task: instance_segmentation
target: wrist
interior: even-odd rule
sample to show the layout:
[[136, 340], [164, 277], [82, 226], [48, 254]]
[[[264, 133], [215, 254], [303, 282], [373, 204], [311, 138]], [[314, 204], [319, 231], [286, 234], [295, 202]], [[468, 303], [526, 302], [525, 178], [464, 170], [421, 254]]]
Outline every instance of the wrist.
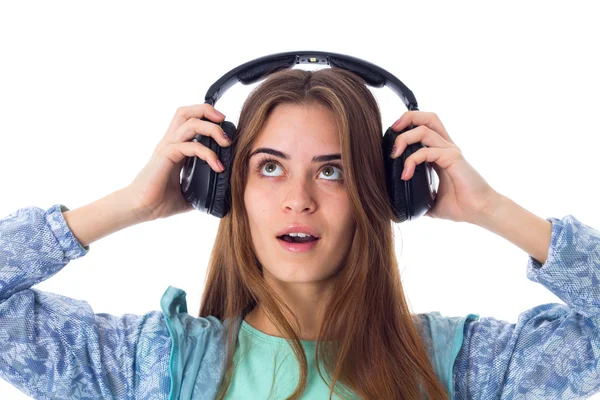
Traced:
[[129, 222], [134, 224], [146, 222], [151, 220], [151, 214], [146, 207], [140, 204], [136, 195], [127, 187], [120, 189], [112, 194], [119, 200], [118, 202], [121, 206], [123, 215], [128, 215]]
[[493, 226], [496, 221], [503, 219], [506, 215], [508, 208], [510, 208], [512, 200], [501, 194], [496, 192], [493, 196], [490, 197], [486, 206], [481, 209], [481, 212], [474, 216], [474, 218], [470, 221], [471, 223], [489, 230]]

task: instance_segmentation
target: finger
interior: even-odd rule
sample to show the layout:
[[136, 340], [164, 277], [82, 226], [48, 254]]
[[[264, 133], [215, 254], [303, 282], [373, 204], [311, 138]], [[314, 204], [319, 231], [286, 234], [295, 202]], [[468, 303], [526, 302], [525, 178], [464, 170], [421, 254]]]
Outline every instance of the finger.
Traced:
[[208, 148], [197, 142], [184, 142], [182, 143], [178, 143], [170, 144], [162, 148], [161, 152], [176, 165], [182, 161], [186, 157], [198, 157], [208, 163], [212, 169], [218, 172], [223, 172], [224, 169], [220, 167], [218, 157], [215, 152]]
[[213, 137], [220, 146], [225, 147], [230, 146], [231, 142], [226, 138], [224, 130], [218, 125], [212, 122], [198, 120], [200, 119], [192, 118], [188, 120], [171, 135], [167, 139], [167, 143], [177, 143], [190, 141], [194, 138], [196, 134]]
[[434, 112], [412, 111], [406, 111], [392, 126], [392, 131], [398, 132], [410, 125], [425, 125], [436, 132], [450, 143], [454, 143], [450, 137], [438, 116]]
[[445, 170], [448, 167], [463, 155], [457, 148], [453, 147], [454, 148], [421, 148], [406, 159], [404, 165], [402, 179], [407, 180], [413, 176], [416, 166], [426, 161], [430, 163], [434, 163]]
[[220, 123], [226, 118], [221, 114], [211, 105], [206, 103], [188, 106], [183, 106], [178, 108], [167, 130], [166, 135], [170, 135], [180, 127], [188, 120], [191, 118], [195, 118], [200, 119], [204, 117], [214, 122]]
[[398, 135], [394, 142], [394, 147], [391, 158], [396, 158], [403, 153], [409, 144], [421, 143], [426, 146], [431, 147], [437, 147], [444, 148], [453, 147], [454, 145], [443, 138], [436, 132], [424, 125], [422, 125]]

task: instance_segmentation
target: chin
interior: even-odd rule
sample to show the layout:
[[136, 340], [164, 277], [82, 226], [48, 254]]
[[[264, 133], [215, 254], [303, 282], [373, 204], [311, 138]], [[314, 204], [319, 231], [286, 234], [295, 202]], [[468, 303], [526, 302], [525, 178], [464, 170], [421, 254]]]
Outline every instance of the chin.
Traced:
[[334, 274], [333, 272], [327, 273], [320, 272], [313, 269], [307, 268], [307, 262], [297, 262], [295, 263], [278, 263], [275, 271], [272, 269], [268, 269], [263, 266], [263, 273], [267, 273], [271, 279], [274, 279], [280, 282], [291, 283], [308, 283], [322, 281], [331, 278]]

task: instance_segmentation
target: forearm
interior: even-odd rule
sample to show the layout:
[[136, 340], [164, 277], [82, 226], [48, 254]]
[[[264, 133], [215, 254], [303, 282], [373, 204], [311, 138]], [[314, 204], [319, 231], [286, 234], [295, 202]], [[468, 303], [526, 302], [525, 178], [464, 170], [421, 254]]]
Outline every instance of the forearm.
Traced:
[[502, 237], [516, 245], [541, 263], [545, 264], [548, 254], [552, 230], [552, 223], [528, 211], [510, 199], [504, 196], [499, 194], [492, 202], [489, 208], [476, 219], [474, 223]]
[[63, 213], [64, 218], [74, 235], [84, 248], [93, 242], [127, 227], [146, 221], [146, 219], [132, 201], [132, 197], [127, 195], [125, 188], [112, 193], [107, 196], [89, 204], [76, 209], [70, 210]]

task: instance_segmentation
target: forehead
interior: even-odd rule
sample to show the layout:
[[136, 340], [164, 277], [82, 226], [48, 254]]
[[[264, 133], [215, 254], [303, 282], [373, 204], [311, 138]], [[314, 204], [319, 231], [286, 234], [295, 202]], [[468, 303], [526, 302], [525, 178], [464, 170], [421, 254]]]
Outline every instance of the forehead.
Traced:
[[285, 152], [292, 153], [311, 148], [311, 153], [320, 149], [339, 150], [340, 145], [335, 120], [330, 110], [321, 105], [308, 105], [280, 104], [273, 109], [255, 142], [253, 148], [268, 146], [278, 147]]

